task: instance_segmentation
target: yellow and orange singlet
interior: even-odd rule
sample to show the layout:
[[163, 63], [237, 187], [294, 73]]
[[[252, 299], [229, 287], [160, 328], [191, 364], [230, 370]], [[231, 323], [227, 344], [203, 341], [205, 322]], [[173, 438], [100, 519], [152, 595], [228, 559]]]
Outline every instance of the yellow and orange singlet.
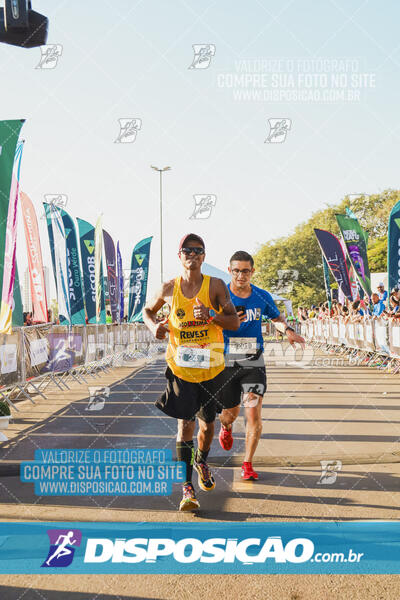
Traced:
[[209, 294], [210, 276], [204, 275], [200, 290], [194, 298], [186, 298], [183, 294], [181, 288], [181, 276], [175, 279], [171, 309], [169, 320], [169, 340], [166, 357], [167, 362], [172, 372], [181, 379], [191, 382], [202, 382], [213, 378], [224, 369], [224, 344], [222, 328], [214, 323], [195, 319], [193, 313], [197, 298], [207, 307], [212, 308]]

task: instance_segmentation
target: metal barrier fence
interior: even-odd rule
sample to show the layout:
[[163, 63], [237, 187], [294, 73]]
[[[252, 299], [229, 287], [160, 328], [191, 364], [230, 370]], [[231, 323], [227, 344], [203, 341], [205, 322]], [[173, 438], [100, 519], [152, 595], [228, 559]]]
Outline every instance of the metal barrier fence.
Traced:
[[69, 389], [67, 381], [71, 378], [79, 382], [86, 382], [85, 376], [99, 377], [98, 372], [107, 370], [116, 365], [122, 360], [147, 355], [154, 349], [160, 351], [160, 347], [164, 345], [154, 338], [150, 332], [142, 323], [127, 323], [118, 325], [61, 326], [50, 324], [17, 328], [10, 335], [0, 334], [0, 399], [5, 400], [18, 411], [12, 401], [22, 395], [34, 403], [32, 396], [37, 393], [45, 398], [44, 390], [52, 383], [61, 390]]
[[[367, 364], [389, 368], [392, 364], [397, 364], [396, 373], [400, 368], [400, 323], [380, 318], [358, 322], [345, 321], [341, 318], [331, 318], [324, 320], [312, 319], [302, 323], [300, 327], [302, 335], [308, 343], [352, 356], [356, 356]], [[376, 365], [375, 360], [379, 357], [380, 362]]]

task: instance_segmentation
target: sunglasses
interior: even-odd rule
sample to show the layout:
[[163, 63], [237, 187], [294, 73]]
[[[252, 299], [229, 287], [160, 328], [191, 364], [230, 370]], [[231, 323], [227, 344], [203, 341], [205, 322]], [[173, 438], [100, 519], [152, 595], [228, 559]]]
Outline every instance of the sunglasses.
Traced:
[[190, 253], [194, 253], [196, 255], [200, 255], [204, 254], [205, 251], [204, 248], [200, 247], [184, 247], [179, 251], [186, 255], [186, 256], [192, 254]]

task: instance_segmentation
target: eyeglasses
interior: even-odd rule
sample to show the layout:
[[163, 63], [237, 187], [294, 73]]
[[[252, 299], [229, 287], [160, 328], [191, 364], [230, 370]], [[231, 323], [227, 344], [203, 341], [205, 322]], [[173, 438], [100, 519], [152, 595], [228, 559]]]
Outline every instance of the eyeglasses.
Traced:
[[244, 275], [248, 275], [251, 273], [251, 269], [247, 269], [247, 268], [245, 269], [241, 269], [243, 270], [237, 269], [232, 269], [232, 271], [231, 271], [234, 276], [238, 276], [240, 273]]
[[191, 255], [189, 254], [194, 253], [196, 255], [200, 255], [204, 254], [205, 251], [204, 248], [200, 247], [184, 247], [179, 251], [186, 255]]

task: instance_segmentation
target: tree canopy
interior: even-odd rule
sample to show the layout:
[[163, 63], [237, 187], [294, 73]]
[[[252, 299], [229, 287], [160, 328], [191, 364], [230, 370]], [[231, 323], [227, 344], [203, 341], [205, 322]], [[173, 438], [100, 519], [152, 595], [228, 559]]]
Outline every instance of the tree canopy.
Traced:
[[255, 279], [256, 284], [271, 291], [277, 291], [282, 279], [278, 274], [278, 270], [293, 270], [298, 272], [298, 279], [294, 280], [293, 290], [286, 296], [292, 300], [294, 306], [313, 304], [326, 298], [324, 287], [323, 268], [320, 248], [313, 230], [317, 228], [325, 229], [340, 237], [339, 229], [334, 214], [344, 214], [347, 207], [351, 209], [368, 235], [368, 257], [371, 272], [387, 271], [387, 230], [390, 211], [400, 198], [400, 190], [388, 189], [379, 194], [354, 196], [347, 196], [337, 205], [329, 205], [313, 214], [309, 220], [297, 226], [292, 234], [267, 242], [259, 248], [254, 257], [256, 270]]

